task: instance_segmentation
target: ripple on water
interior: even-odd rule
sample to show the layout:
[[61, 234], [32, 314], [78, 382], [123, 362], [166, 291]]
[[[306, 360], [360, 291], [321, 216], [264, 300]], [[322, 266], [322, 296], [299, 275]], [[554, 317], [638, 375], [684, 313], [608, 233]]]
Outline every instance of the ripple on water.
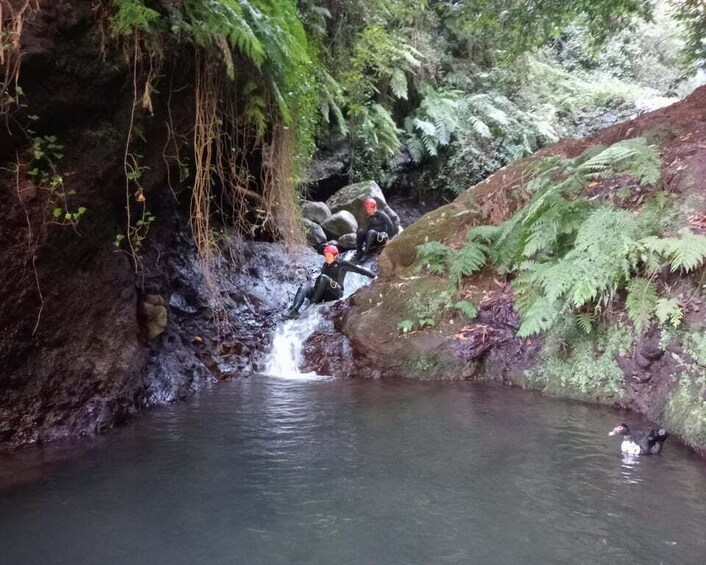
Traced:
[[[294, 563], [464, 563], [503, 564], [590, 563], [594, 564], [701, 563], [706, 547], [702, 525], [706, 522], [706, 475], [702, 464], [676, 442], [666, 445], [664, 455], [624, 461], [614, 440], [606, 435], [616, 419], [611, 410], [551, 400], [521, 391], [465, 383], [441, 384], [340, 381], [305, 382], [256, 376], [236, 382], [222, 384], [190, 401], [150, 412], [125, 428], [78, 450], [74, 457], [42, 470], [42, 478], [3, 490], [0, 499], [0, 541], [2, 565], [37, 563], [172, 565], [203, 563], [289, 564]], [[33, 468], [20, 456], [2, 464], [19, 475]]]

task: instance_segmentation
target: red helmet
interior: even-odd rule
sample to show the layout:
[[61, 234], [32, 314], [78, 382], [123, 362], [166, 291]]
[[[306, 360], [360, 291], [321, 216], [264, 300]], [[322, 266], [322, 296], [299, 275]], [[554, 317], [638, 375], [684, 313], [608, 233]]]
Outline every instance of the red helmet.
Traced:
[[340, 256], [339, 255], [339, 250], [335, 245], [331, 244], [327, 244], [323, 249], [323, 255], [329, 254], [329, 253], [334, 255], [336, 257]]
[[365, 199], [363, 204], [366, 209], [376, 209], [377, 207], [377, 203], [375, 199], [371, 197], [369, 197]]

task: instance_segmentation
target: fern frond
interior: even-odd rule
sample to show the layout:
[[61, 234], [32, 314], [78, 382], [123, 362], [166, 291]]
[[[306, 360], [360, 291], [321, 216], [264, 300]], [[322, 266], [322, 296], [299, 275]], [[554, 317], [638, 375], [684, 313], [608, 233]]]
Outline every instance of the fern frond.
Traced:
[[706, 236], [694, 234], [687, 228], [682, 228], [679, 232], [681, 237], [677, 238], [669, 238], [664, 240], [666, 244], [666, 255], [671, 261], [671, 269], [673, 272], [680, 269], [688, 273], [701, 265], [706, 257]]
[[112, 18], [110, 26], [111, 32], [116, 35], [131, 35], [137, 30], [148, 32], [154, 31], [159, 24], [160, 16], [159, 12], [145, 6], [143, 0], [123, 0], [111, 2], [118, 9]]
[[362, 113], [362, 133], [363, 137], [372, 140], [375, 147], [388, 157], [392, 157], [398, 153], [401, 147], [401, 143], [398, 136], [399, 131], [390, 113], [386, 108], [379, 104], [375, 103], [369, 107], [365, 107]]
[[416, 247], [416, 272], [425, 269], [435, 274], [440, 275], [446, 273], [447, 264], [447, 260], [452, 250], [447, 246], [437, 241], [430, 241]]
[[595, 313], [591, 312], [583, 312], [576, 315], [576, 322], [579, 328], [583, 330], [587, 334], [591, 334], [593, 329], [593, 325], [596, 318]]
[[397, 67], [392, 73], [390, 80], [390, 85], [393, 95], [397, 98], [407, 100], [408, 96], [408, 85], [406, 76], [403, 70]]
[[650, 322], [657, 303], [657, 290], [655, 285], [650, 280], [643, 278], [637, 277], [630, 280], [627, 286], [626, 311], [629, 318], [633, 323], [638, 334], [643, 334]]
[[468, 301], [460, 301], [456, 303], [455, 302], [454, 307], [470, 319], [474, 319], [478, 315], [478, 311], [476, 307], [472, 302]]
[[480, 137], [488, 139], [492, 138], [492, 134], [489, 127], [484, 121], [474, 115], [469, 118], [471, 125], [473, 129]]
[[424, 144], [420, 138], [415, 136], [411, 136], [413, 137], [408, 138], [406, 144], [408, 150], [412, 158], [415, 163], [420, 163], [423, 159], [425, 155], [426, 150]]
[[536, 119], [532, 121], [538, 135], [548, 144], [554, 143], [558, 141], [560, 137], [559, 135], [552, 125], [547, 121]]
[[549, 300], [545, 297], [541, 297], [533, 302], [533, 303], [523, 315], [521, 324], [517, 332], [518, 337], [524, 338], [547, 331], [552, 327], [558, 318], [561, 310], [558, 302]]
[[661, 325], [665, 325], [668, 321], [674, 329], [679, 327], [683, 318], [683, 311], [677, 298], [673, 297], [671, 298], [662, 298], [658, 299], [654, 310], [655, 314]]
[[432, 136], [436, 136], [437, 132], [436, 127], [434, 123], [417, 118], [414, 120], [414, 124], [415, 128], [419, 130], [423, 135]]
[[492, 225], [480, 225], [471, 228], [467, 231], [466, 241], [482, 241], [487, 243], [494, 242], [498, 237], [500, 233], [500, 226]]
[[639, 137], [622, 141], [610, 146], [591, 158], [579, 165], [579, 171], [589, 176], [599, 176], [617, 172], [628, 172], [637, 177], [641, 184], [655, 184], [661, 176], [661, 159], [656, 148], [648, 144], [644, 138]]
[[486, 245], [474, 242], [466, 242], [464, 246], [457, 252], [449, 255], [449, 277], [452, 283], [458, 284], [464, 276], [470, 276], [483, 268], [486, 262], [486, 253], [488, 249]]

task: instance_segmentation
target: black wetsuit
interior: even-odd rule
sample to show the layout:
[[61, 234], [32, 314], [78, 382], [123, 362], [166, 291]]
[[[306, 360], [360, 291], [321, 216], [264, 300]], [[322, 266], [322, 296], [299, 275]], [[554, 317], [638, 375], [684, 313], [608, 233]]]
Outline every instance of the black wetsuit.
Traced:
[[306, 287], [300, 287], [297, 292], [292, 306], [286, 314], [290, 316], [296, 314], [303, 304], [305, 298], [309, 299], [311, 303], [316, 303], [340, 299], [343, 295], [345, 274], [349, 271], [357, 273], [374, 279], [375, 274], [364, 268], [344, 260], [337, 260], [332, 263], [324, 263], [320, 273], [313, 285]]
[[385, 212], [379, 210], [368, 217], [368, 224], [366, 229], [362, 228], [357, 231], [356, 236], [356, 247], [357, 255], [360, 256], [364, 249], [367, 254], [374, 248], [385, 244], [385, 242], [395, 234], [395, 229], [394, 224], [390, 218]]

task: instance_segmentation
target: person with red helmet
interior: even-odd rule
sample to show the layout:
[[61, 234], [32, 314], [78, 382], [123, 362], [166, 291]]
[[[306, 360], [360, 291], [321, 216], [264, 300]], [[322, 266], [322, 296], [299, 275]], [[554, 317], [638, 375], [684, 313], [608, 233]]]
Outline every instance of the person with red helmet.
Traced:
[[360, 261], [376, 247], [382, 247], [395, 233], [394, 223], [386, 213], [377, 209], [377, 202], [373, 197], [369, 197], [364, 200], [363, 204], [368, 217], [367, 227], [358, 229], [356, 236], [356, 251], [355, 260]]
[[350, 271], [358, 273], [371, 278], [375, 278], [375, 274], [364, 268], [344, 260], [339, 260], [339, 249], [334, 245], [329, 243], [322, 249], [325, 261], [320, 273], [313, 285], [307, 287], [301, 286], [297, 291], [292, 305], [283, 317], [288, 318], [296, 317], [306, 298], [308, 298], [311, 304], [340, 299], [343, 295], [345, 274]]

